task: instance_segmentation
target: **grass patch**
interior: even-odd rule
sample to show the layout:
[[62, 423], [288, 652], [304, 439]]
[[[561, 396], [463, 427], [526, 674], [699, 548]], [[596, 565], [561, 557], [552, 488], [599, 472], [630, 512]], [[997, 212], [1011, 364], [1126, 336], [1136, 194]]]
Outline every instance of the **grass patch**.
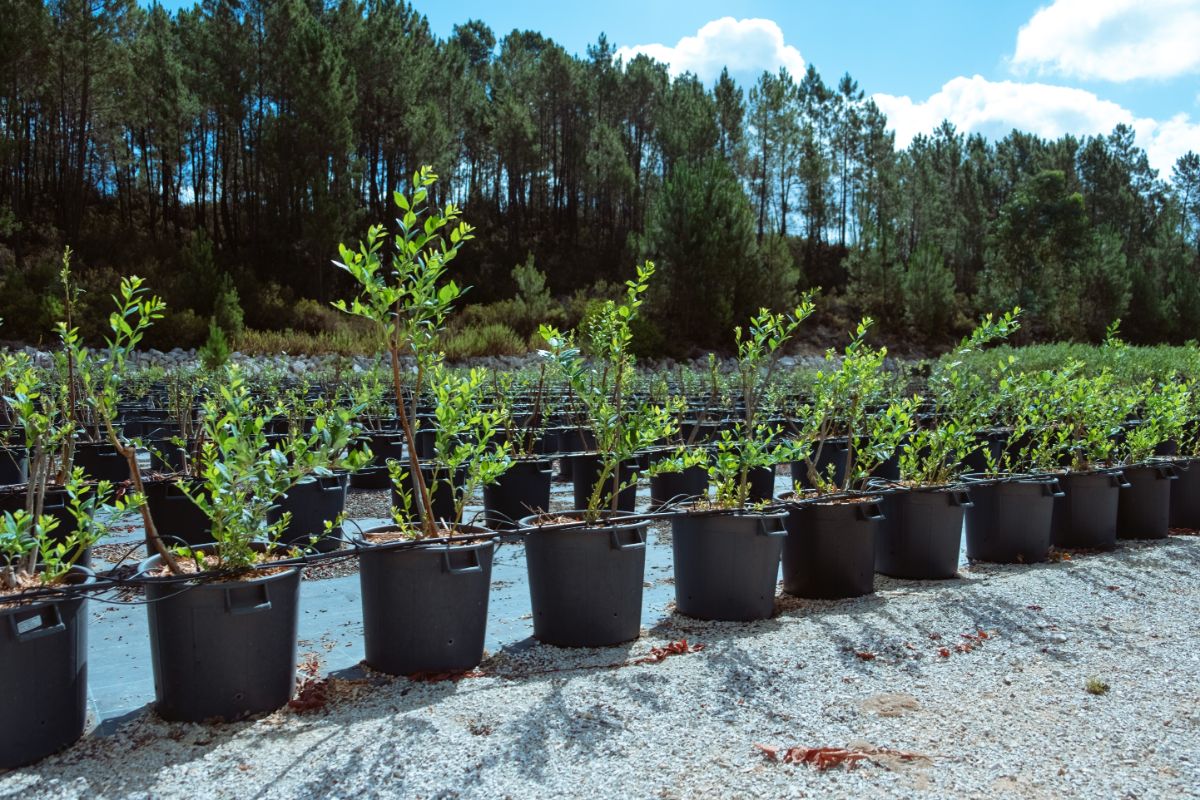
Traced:
[[1110, 689], [1109, 684], [1096, 677], [1089, 677], [1085, 682], [1085, 690], [1090, 694], [1100, 696], [1107, 694]]

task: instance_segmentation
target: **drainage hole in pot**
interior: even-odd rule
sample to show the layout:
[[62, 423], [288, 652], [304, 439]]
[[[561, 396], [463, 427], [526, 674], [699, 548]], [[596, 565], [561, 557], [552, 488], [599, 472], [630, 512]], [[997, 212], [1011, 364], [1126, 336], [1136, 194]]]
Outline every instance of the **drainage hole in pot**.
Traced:
[[454, 640], [453, 639], [449, 639], [447, 643], [449, 647], [450, 646], [453, 646], [454, 642]]
[[234, 700], [239, 702], [243, 700], [244, 698], [244, 693], [240, 692], [239, 692], [234, 695]]

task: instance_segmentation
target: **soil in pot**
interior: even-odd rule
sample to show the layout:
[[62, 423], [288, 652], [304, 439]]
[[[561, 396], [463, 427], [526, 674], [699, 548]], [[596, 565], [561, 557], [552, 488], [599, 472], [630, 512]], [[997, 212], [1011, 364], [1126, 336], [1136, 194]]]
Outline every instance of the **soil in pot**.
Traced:
[[1059, 482], [1064, 496], [1055, 500], [1052, 527], [1052, 545], [1061, 548], [1110, 549], [1116, 546], [1118, 505], [1122, 487], [1127, 485], [1120, 470], [1085, 473], [1068, 472], [1059, 477]]
[[1165, 539], [1169, 534], [1170, 497], [1177, 473], [1173, 465], [1168, 463], [1159, 463], [1139, 466], [1126, 467], [1123, 471], [1129, 486], [1120, 493], [1117, 517], [1117, 534], [1120, 539]]
[[[546, 530], [538, 527], [539, 517], [526, 517], [520, 525], [527, 530], [525, 546], [535, 637], [546, 644], [568, 647], [604, 647], [636, 639], [640, 634], [645, 560], [647, 521], [621, 523], [619, 514], [606, 516], [612, 524], [579, 528]], [[557, 515], [580, 519], [583, 513], [576, 511]]]
[[1000, 563], [1033, 563], [1047, 560], [1050, 542], [1050, 529], [1055, 499], [1062, 494], [1054, 477], [1009, 477], [996, 481], [972, 475], [968, 486], [973, 504], [966, 512], [966, 534], [968, 559]]
[[370, 534], [391, 530], [381, 527], [368, 531], [358, 555], [363, 613], [366, 663], [376, 670], [395, 675], [468, 671], [479, 664], [483, 657], [494, 546], [493, 541], [452, 546], [428, 544], [401, 549], [386, 549], [370, 546]]
[[876, 530], [883, 517], [877, 498], [862, 498], [851, 501], [790, 505], [785, 522], [787, 533], [782, 556], [784, 589], [790, 594], [810, 598], [843, 598], [874, 593]]
[[706, 620], [747, 621], [769, 618], [773, 612], [782, 548], [787, 532], [784, 526], [785, 512], [763, 514], [684, 514], [672, 518], [672, 536], [676, 605], [679, 614]]
[[485, 526], [494, 530], [515, 528], [519, 519], [549, 510], [551, 486], [553, 474], [552, 463], [549, 459], [528, 459], [515, 461], [497, 481], [483, 488]]
[[970, 507], [971, 502], [965, 489], [955, 487], [940, 489], [918, 489], [898, 492], [888, 497], [885, 505], [886, 523], [877, 526], [875, 571], [893, 577], [916, 580], [937, 580], [957, 577], [965, 509]]
[[[294, 568], [239, 580], [211, 582], [148, 581], [145, 585], [157, 713], [168, 721], [233, 720], [278, 709], [290, 699], [295, 686], [300, 579], [300, 571]], [[141, 563], [140, 572], [150, 573], [160, 569], [160, 557], [154, 556]]]
[[[0, 607], [0, 686], [4, 687], [4, 724], [0, 726], [0, 769], [15, 768], [35, 761], [63, 749], [78, 740], [84, 732], [88, 706], [87, 681], [87, 600], [81, 597]], [[71, 583], [84, 584], [95, 581], [90, 571], [77, 566], [67, 578]]]

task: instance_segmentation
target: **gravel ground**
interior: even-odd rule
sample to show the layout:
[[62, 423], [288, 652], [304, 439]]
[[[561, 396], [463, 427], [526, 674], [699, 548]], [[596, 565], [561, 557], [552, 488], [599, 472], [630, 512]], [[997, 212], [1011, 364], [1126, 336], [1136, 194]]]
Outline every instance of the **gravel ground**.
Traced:
[[[1200, 613], [1200, 539], [1174, 536], [1164, 542], [1128, 544], [1115, 552], [1032, 566], [974, 566], [949, 583], [878, 580], [876, 595], [851, 601], [803, 601], [780, 597], [776, 618], [756, 624], [701, 623], [664, 611], [640, 640], [624, 647], [570, 651], [524, 642], [486, 660], [477, 676], [433, 683], [375, 677], [329, 680], [320, 686], [329, 699], [304, 714], [291, 709], [249, 722], [214, 726], [163, 723], [145, 710], [108, 737], [92, 737], [39, 765], [0, 776], [0, 798], [198, 797], [763, 797], [786, 796], [1121, 797], [1200, 796], [1200, 656], [1195, 646]], [[757, 746], [888, 748], [915, 756], [880, 755], [850, 771], [841, 766], [827, 771], [769, 760]], [[684, 639], [703, 650], [660, 656], [651, 649]], [[1084, 690], [1089, 677], [1111, 686], [1102, 696]]]

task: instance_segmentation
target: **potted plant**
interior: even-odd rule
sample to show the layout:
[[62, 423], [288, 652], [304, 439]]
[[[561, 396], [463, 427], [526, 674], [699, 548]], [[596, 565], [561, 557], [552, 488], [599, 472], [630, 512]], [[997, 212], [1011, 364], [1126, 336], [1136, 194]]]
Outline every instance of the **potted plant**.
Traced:
[[744, 333], [741, 327], [735, 329], [738, 358], [738, 375], [745, 412], [735, 431], [723, 431], [708, 471], [715, 486], [715, 502], [697, 504], [695, 513], [685, 513], [672, 518], [672, 540], [677, 611], [688, 616], [719, 620], [755, 620], [772, 615], [783, 542], [785, 511], [765, 511], [750, 502], [750, 474], [755, 468], [774, 467], [785, 447], [779, 440], [779, 428], [761, 424], [758, 416], [765, 389], [771, 382], [783, 347], [814, 309], [810, 294], [790, 313], [772, 313], [763, 308], [750, 322]]
[[597, 309], [585, 333], [591, 359], [586, 359], [572, 337], [544, 324], [539, 331], [549, 347], [542, 354], [575, 394], [595, 437], [594, 477], [589, 480], [586, 507], [558, 514], [533, 515], [523, 521], [535, 637], [546, 643], [563, 646], [603, 647], [639, 637], [647, 525], [646, 521], [624, 521], [618, 502], [622, 492], [636, 484], [636, 473], [625, 468], [639, 451], [673, 434], [676, 425], [673, 410], [658, 404], [634, 401], [627, 395], [636, 364], [630, 350], [634, 338], [629, 324], [635, 320], [655, 267], [648, 261], [637, 269], [637, 279], [629, 281], [623, 302], [608, 300]]
[[1117, 512], [1117, 536], [1129, 539], [1159, 539], [1168, 537], [1172, 483], [1177, 477], [1177, 468], [1168, 458], [1155, 456], [1164, 442], [1177, 441], [1183, 437], [1190, 403], [1188, 386], [1178, 381], [1147, 379], [1129, 390], [1128, 407], [1140, 411], [1140, 419], [1120, 436], [1117, 448], [1124, 476], [1129, 486], [1120, 495]]
[[1041, 375], [1041, 393], [1048, 398], [1047, 425], [1052, 435], [1052, 444], [1058, 451], [1059, 469], [1049, 469], [1057, 476], [1062, 495], [1055, 503], [1051, 529], [1051, 544], [1061, 548], [1111, 549], [1115, 546], [1117, 535], [1117, 513], [1121, 489], [1128, 486], [1119, 463], [1117, 449], [1122, 426], [1130, 411], [1129, 394], [1120, 389], [1111, 371], [1105, 368], [1095, 375], [1087, 375], [1083, 362], [1071, 361], [1055, 372]]
[[[334, 307], [369, 321], [379, 330], [388, 352], [396, 414], [405, 442], [405, 461], [391, 463], [395, 500], [394, 525], [365, 532], [359, 541], [359, 566], [362, 591], [366, 663], [376, 669], [393, 674], [460, 671], [472, 668], [482, 659], [494, 541], [484, 529], [460, 525], [461, 499], [447, 513], [436, 513], [427, 476], [419, 457], [417, 407], [422, 392], [430, 388], [432, 374], [447, 378], [436, 344], [447, 317], [463, 290], [452, 280], [444, 280], [449, 265], [473, 233], [452, 203], [440, 210], [428, 204], [437, 175], [424, 166], [413, 177], [411, 191], [392, 194], [399, 216], [386, 259], [383, 254], [386, 236], [383, 226], [373, 225], [356, 251], [341, 245], [339, 266], [357, 283], [358, 293], [351, 301], [336, 301]], [[463, 438], [450, 444], [454, 431], [439, 430], [444, 458], [448, 447], [473, 446]], [[444, 388], [447, 401], [462, 397], [464, 386], [461, 380]], [[444, 416], [461, 412], [462, 408], [442, 401]], [[411, 374], [401, 364], [406, 355], [414, 360]]]
[[1019, 308], [996, 320], [988, 314], [976, 329], [957, 346], [953, 359], [941, 361], [927, 380], [927, 403], [933, 420], [927, 425], [919, 426], [906, 437], [900, 446], [898, 491], [886, 497], [884, 508], [886, 523], [878, 529], [875, 570], [889, 576], [912, 579], [939, 579], [957, 577], [965, 509], [972, 506], [962, 480], [967, 458], [982, 446], [975, 432], [989, 423], [994, 398], [982, 375], [963, 364], [963, 359], [995, 340], [1002, 339], [1018, 327]]
[[234, 719], [279, 708], [290, 699], [294, 687], [300, 578], [299, 567], [284, 560], [300, 551], [284, 547], [279, 541], [291, 518], [287, 513], [273, 520], [271, 513], [279, 498], [303, 478], [367, 456], [348, 449], [358, 433], [349, 410], [324, 415], [310, 439], [273, 439], [269, 433], [272, 419], [284, 410], [280, 404], [257, 401], [237, 367], [230, 367], [219, 390], [202, 404], [203, 444], [199, 452], [198, 484], [180, 484], [184, 492], [209, 520], [213, 543], [172, 549], [169, 560], [158, 554], [142, 562], [138, 573], [145, 586], [158, 714], [167, 720], [196, 722], [213, 719]]
[[[797, 491], [782, 498], [789, 506], [783, 556], [783, 583], [786, 592], [803, 597], [833, 598], [857, 596], [874, 592], [876, 527], [881, 518], [878, 493], [857, 493], [879, 465], [888, 460], [911, 427], [916, 402], [913, 398], [891, 399], [884, 395], [887, 384], [882, 368], [887, 349], [870, 347], [865, 340], [873, 320], [866, 318], [860, 323], [838, 362], [838, 354], [831, 348], [826, 354], [826, 369], [815, 376], [811, 401], [801, 409], [798, 438], [794, 442], [795, 460], [803, 462], [813, 488], [805, 492]], [[845, 467], [840, 481], [835, 481], [833, 464], [823, 470], [817, 468], [830, 431], [836, 428], [844, 432], [846, 445]], [[882, 404], [881, 412], [873, 407]]]
[[77, 741], [83, 733], [88, 711], [87, 672], [87, 602], [84, 590], [96, 580], [90, 570], [80, 564], [83, 555], [108, 532], [103, 520], [128, 508], [107, 481], [87, 485], [81, 468], [75, 468], [65, 483], [65, 509], [71, 520], [69, 534], [55, 535], [59, 520], [47, 514], [34, 515], [24, 509], [0, 513], [0, 681], [6, 688], [6, 721], [0, 729], [0, 769], [9, 769], [36, 761]]
[[972, 505], [965, 513], [966, 548], [968, 559], [1001, 563], [1031, 563], [1045, 560], [1049, 552], [1052, 517], [1057, 500], [1063, 496], [1056, 474], [1060, 456], [1056, 427], [1057, 403], [1055, 396], [1058, 378], [1053, 372], [1015, 373], [1009, 360], [998, 364], [993, 374], [995, 388], [993, 394], [1001, 415], [999, 422], [1007, 435], [1002, 446], [982, 449], [985, 471], [967, 475]]
[[1200, 529], [1200, 469], [1195, 469], [1200, 462], [1200, 389], [1195, 378], [1184, 380], [1180, 378], [1186, 388], [1187, 406], [1184, 425], [1179, 435], [1175, 463], [1178, 473], [1177, 481], [1172, 485], [1170, 505], [1170, 526], [1189, 529]]
[[499, 447], [507, 447], [511, 456], [503, 473], [484, 485], [483, 494], [486, 524], [494, 529], [515, 528], [519, 519], [549, 510], [553, 471], [551, 459], [543, 454], [544, 436], [551, 411], [547, 402], [546, 372], [547, 363], [542, 361], [530, 404], [519, 408], [517, 401], [517, 384], [512, 375], [493, 374], [494, 389], [493, 404], [499, 418]]

